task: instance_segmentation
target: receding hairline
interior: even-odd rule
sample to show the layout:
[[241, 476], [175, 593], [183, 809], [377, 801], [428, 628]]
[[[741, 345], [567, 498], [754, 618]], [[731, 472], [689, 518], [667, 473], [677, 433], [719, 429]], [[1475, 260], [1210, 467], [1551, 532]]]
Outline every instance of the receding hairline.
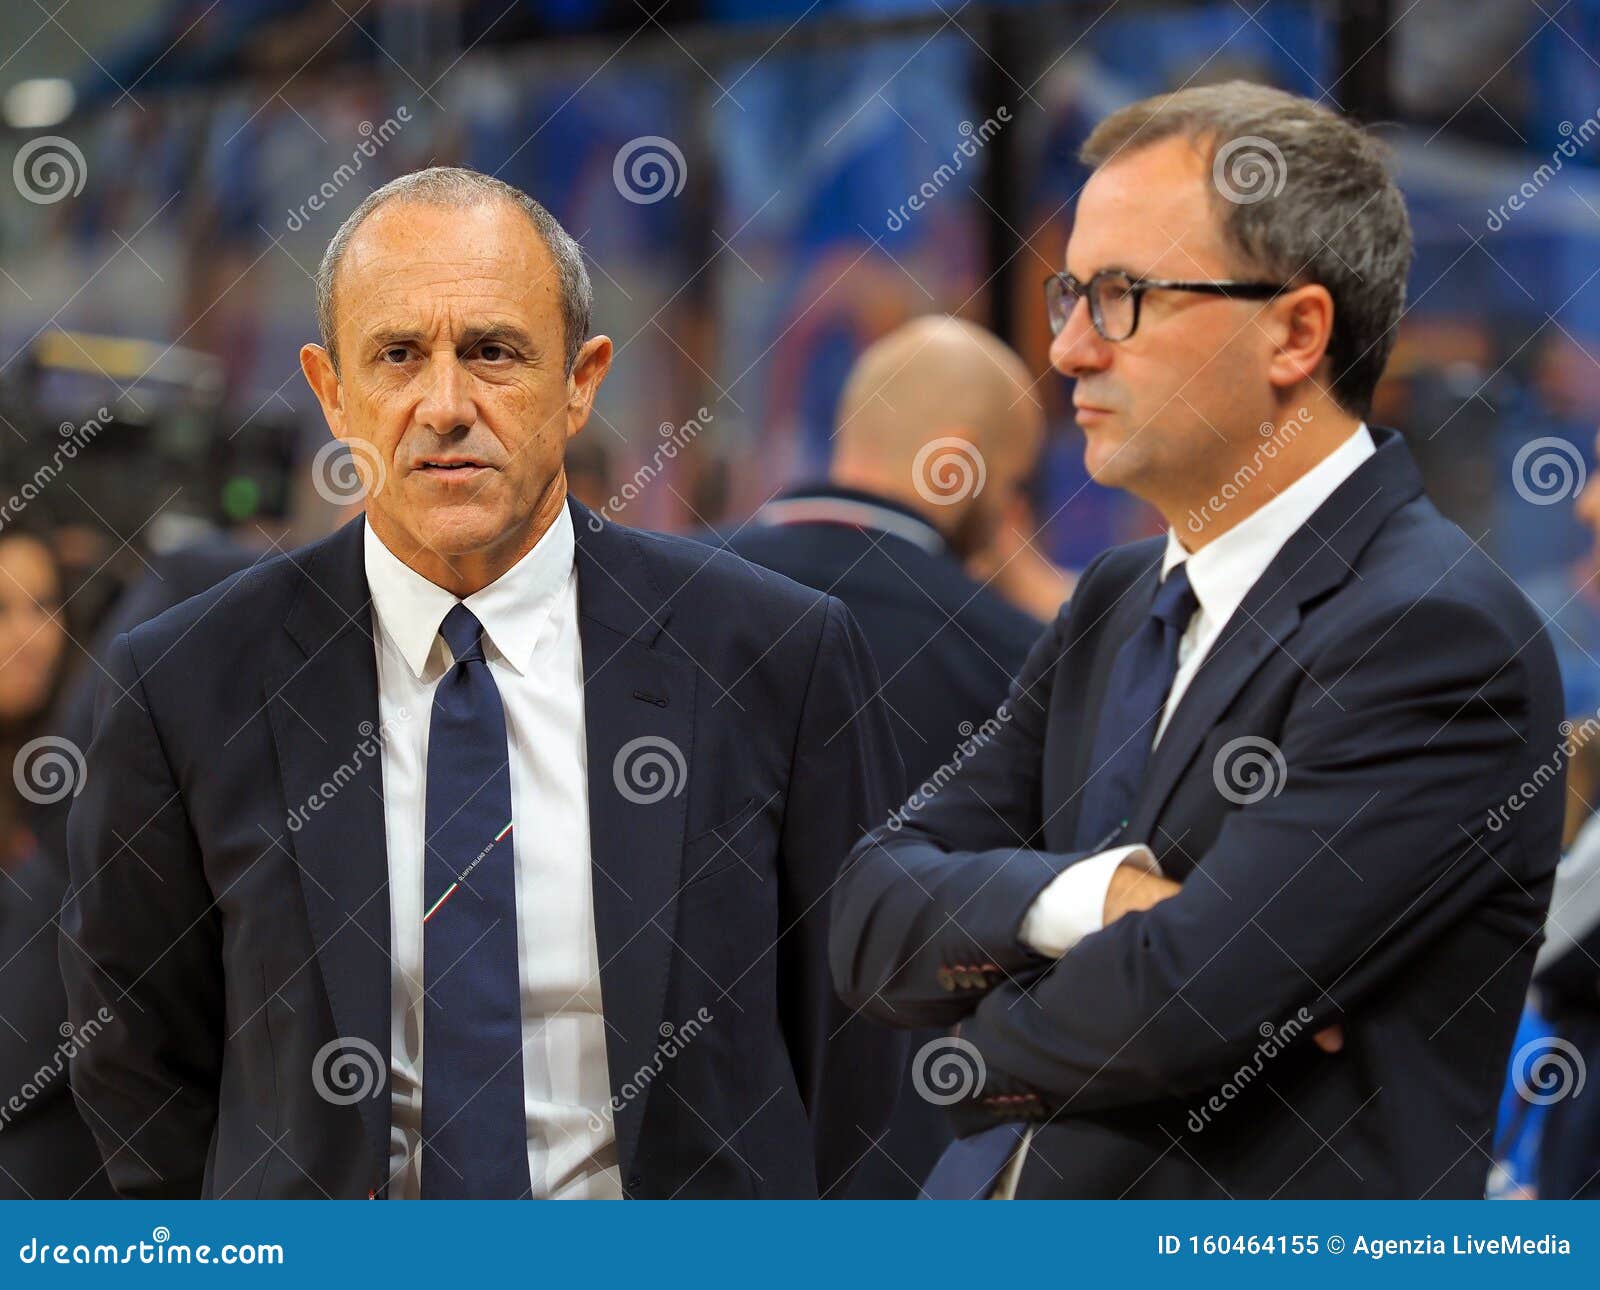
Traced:
[[403, 175], [374, 191], [340, 225], [326, 247], [315, 276], [318, 329], [337, 373], [339, 366], [335, 301], [350, 245], [373, 217], [393, 206], [406, 204], [467, 211], [503, 203], [520, 211], [534, 229], [555, 270], [563, 329], [564, 369], [570, 374], [582, 344], [589, 338], [592, 290], [580, 247], [549, 211], [529, 195], [499, 179], [465, 168], [435, 167]]
[[551, 251], [536, 223], [519, 204], [500, 194], [488, 192], [464, 196], [462, 200], [452, 200], [413, 193], [397, 192], [387, 197], [371, 209], [349, 230], [347, 238], [342, 242], [332, 263], [329, 287], [331, 300], [336, 302], [339, 285], [353, 246], [360, 235], [368, 230], [376, 218], [396, 212], [398, 208], [410, 206], [466, 212], [493, 206], [499, 206], [516, 211], [536, 234], [539, 244], [548, 255]]

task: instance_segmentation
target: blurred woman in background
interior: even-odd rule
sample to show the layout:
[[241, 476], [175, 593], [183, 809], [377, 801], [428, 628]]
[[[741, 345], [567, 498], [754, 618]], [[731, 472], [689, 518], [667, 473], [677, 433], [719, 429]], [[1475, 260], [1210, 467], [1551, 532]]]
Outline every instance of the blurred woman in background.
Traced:
[[23, 747], [40, 735], [63, 674], [68, 637], [60, 617], [62, 591], [59, 567], [51, 548], [40, 535], [9, 529], [0, 530], [0, 759], [0, 768], [6, 772], [0, 783], [0, 866], [11, 871], [32, 856], [36, 843], [27, 819], [30, 805], [16, 782], [16, 761]]
[[68, 1083], [72, 1049], [93, 1039], [70, 1031], [57, 960], [58, 915], [64, 882], [65, 858], [42, 850], [32, 816], [41, 796], [67, 795], [76, 781], [54, 778], [23, 752], [33, 740], [49, 735], [49, 714], [65, 671], [69, 640], [62, 616], [63, 591], [60, 564], [45, 538], [9, 525], [0, 532], [0, 822], [0, 1092], [0, 1199], [110, 1197], [96, 1148], [80, 1117]]

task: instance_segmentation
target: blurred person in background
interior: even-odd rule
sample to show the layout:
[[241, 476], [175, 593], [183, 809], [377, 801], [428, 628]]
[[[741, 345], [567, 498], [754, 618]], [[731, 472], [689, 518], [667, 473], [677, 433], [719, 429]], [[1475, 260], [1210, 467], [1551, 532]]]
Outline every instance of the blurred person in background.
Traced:
[[0, 757], [7, 774], [0, 786], [0, 868], [12, 870], [32, 856], [36, 846], [29, 802], [19, 795], [9, 773], [23, 747], [46, 732], [46, 717], [66, 669], [68, 640], [61, 616], [62, 578], [57, 558], [44, 537], [11, 524], [0, 529]]
[[[1600, 1199], [1600, 1059], [1600, 818], [1591, 807], [1557, 868], [1546, 935], [1535, 965], [1533, 1008], [1551, 1034], [1513, 1056], [1510, 1089], [1543, 1113], [1536, 1150], [1536, 1193], [1540, 1199]], [[1600, 719], [1592, 713], [1571, 722], [1569, 778], [1583, 780], [1585, 802], [1593, 804], [1600, 781]]]
[[564, 466], [570, 495], [592, 510], [604, 511], [611, 489], [611, 458], [605, 444], [595, 435], [582, 435], [571, 441], [567, 449]]
[[1541, 609], [1551, 616], [1568, 695], [1569, 716], [1563, 734], [1568, 751], [1563, 857], [1556, 875], [1544, 941], [1536, 961], [1534, 989], [1506, 1082], [1497, 1155], [1511, 1184], [1542, 1199], [1600, 1199], [1600, 1084], [1592, 1077], [1600, 1068], [1600, 813], [1600, 712], [1596, 712], [1599, 634], [1583, 628], [1596, 622], [1594, 587], [1600, 579], [1600, 475], [1591, 473], [1574, 506], [1577, 519], [1594, 537], [1592, 552], [1546, 585]]
[[1051, 621], [1070, 598], [1077, 574], [1054, 563], [1041, 548], [1043, 537], [1033, 489], [1024, 484], [1008, 501], [988, 543], [965, 562], [968, 574], [1042, 624]]
[[[1589, 546], [1577, 558], [1528, 580], [1524, 590], [1552, 627], [1552, 639], [1561, 666], [1569, 713], [1593, 714], [1600, 706], [1600, 469], [1589, 470], [1574, 505], [1574, 516], [1590, 536]], [[1594, 438], [1596, 461], [1600, 466], [1600, 432]]]
[[[61, 572], [45, 538], [10, 523], [0, 533], [0, 870], [0, 1014], [5, 1036], [0, 1042], [0, 1199], [107, 1197], [110, 1193], [93, 1140], [82, 1121], [70, 1088], [67, 1064], [74, 1037], [62, 1033], [68, 1014], [56, 954], [57, 916], [66, 879], [65, 858], [40, 849], [33, 811], [54, 796], [68, 797], [77, 777], [68, 752], [53, 735], [46, 718], [65, 668], [69, 642], [63, 623]], [[93, 1042], [93, 1026], [79, 1033], [83, 1042]]]
[[[828, 480], [789, 491], [766, 505], [725, 540], [728, 548], [751, 561], [842, 599], [860, 625], [878, 668], [892, 731], [910, 782], [922, 785], [972, 741], [992, 718], [1043, 625], [964, 572], [963, 559], [991, 549], [994, 536], [1007, 521], [1006, 507], [1036, 464], [1045, 428], [1026, 367], [1009, 347], [981, 327], [946, 315], [913, 319], [869, 346], [852, 368], [840, 397]], [[912, 1197], [951, 1134], [943, 1109], [919, 1095], [907, 1067], [889, 1133], [863, 1161], [849, 1194], [857, 1198]], [[912, 1035], [914, 1049], [941, 1032]]]
[[1510, 790], [1551, 760], [1562, 707], [1555, 656], [1537, 615], [1512, 582], [1430, 503], [1402, 436], [1365, 422], [1403, 307], [1411, 247], [1409, 217], [1378, 143], [1335, 111], [1276, 89], [1236, 81], [1143, 100], [1113, 113], [1093, 129], [1064, 271], [1045, 282], [1056, 370], [1072, 378], [1089, 473], [1156, 506], [1169, 534], [1106, 552], [1083, 572], [1070, 607], [1034, 649], [1007, 702], [1013, 719], [934, 797], [859, 843], [839, 883], [832, 948], [836, 980], [846, 1000], [898, 1026], [959, 1025], [958, 1133], [924, 1187], [933, 1198], [1482, 1197], [1502, 1072], [1526, 993], [1561, 848], [1561, 779], [1491, 828]]

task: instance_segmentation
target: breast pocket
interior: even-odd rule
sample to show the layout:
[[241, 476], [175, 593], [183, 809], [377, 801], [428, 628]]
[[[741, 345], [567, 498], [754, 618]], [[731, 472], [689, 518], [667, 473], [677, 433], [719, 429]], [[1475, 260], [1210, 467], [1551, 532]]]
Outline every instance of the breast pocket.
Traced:
[[765, 829], [763, 805], [754, 794], [747, 798], [723, 821], [690, 837], [685, 843], [681, 885], [685, 888], [694, 886], [734, 866], [755, 870], [754, 862], [760, 853]]

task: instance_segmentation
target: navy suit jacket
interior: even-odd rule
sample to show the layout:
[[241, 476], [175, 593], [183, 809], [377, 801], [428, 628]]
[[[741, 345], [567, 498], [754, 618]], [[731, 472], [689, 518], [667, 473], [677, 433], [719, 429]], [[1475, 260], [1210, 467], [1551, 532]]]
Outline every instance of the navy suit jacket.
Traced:
[[[114, 1018], [72, 1062], [72, 1084], [123, 1196], [360, 1197], [384, 1193], [389, 1159], [389, 921], [376, 668], [359, 520], [318, 544], [256, 566], [119, 639], [70, 829], [72, 889], [63, 915], [62, 962], [73, 1019], [107, 1008]], [[902, 787], [870, 659], [857, 629], [840, 603], [691, 541], [620, 528], [572, 502], [584, 675], [595, 919], [620, 1172], [629, 1197], [805, 1197], [838, 1190], [888, 1115], [887, 1079], [862, 1076], [903, 1061], [901, 1037], [843, 1008], [828, 985], [825, 948], [828, 896], [848, 846], [891, 808]], [[668, 749], [670, 793], [620, 792], [617, 769], [638, 739]]]
[[[861, 627], [881, 676], [890, 725], [911, 786], [931, 783], [996, 711], [1044, 626], [968, 575], [948, 549], [931, 550], [895, 533], [836, 522], [763, 523], [758, 517], [720, 540], [743, 557], [841, 599]], [[861, 1163], [849, 1189], [852, 1199], [912, 1198], [953, 1133], [943, 1107], [920, 1095], [910, 1063], [900, 1075], [900, 1092], [889, 1130]], [[785, 500], [840, 500], [869, 503], [924, 523], [914, 512], [873, 494], [832, 486], [815, 486], [786, 493]], [[940, 1033], [932, 1030], [912, 1034], [914, 1050]]]
[[[1225, 626], [1157, 744], [1123, 841], [1146, 841], [1182, 892], [1147, 911], [1124, 916], [1051, 961], [1019, 943], [1021, 920], [1039, 891], [1072, 862], [1081, 785], [1115, 653], [1146, 616], [1160, 572], [1163, 539], [1111, 550], [1094, 562], [1012, 689], [1005, 728], [900, 829], [879, 829], [857, 847], [836, 896], [832, 948], [835, 978], [846, 999], [895, 1024], [956, 1026], [968, 1049], [970, 1097], [955, 1107], [963, 1134], [1009, 1119], [1036, 1125], [1020, 1197], [1482, 1196], [1495, 1112], [1558, 861], [1564, 797], [1555, 747], [1563, 708], [1555, 658], [1538, 617], [1514, 585], [1430, 504], [1400, 436], [1378, 430], [1378, 449], [1289, 540]], [[1312, 1035], [1335, 1021], [1345, 1028], [1342, 1052], [1323, 1053]], [[1497, 815], [1538, 769], [1542, 790]]]

